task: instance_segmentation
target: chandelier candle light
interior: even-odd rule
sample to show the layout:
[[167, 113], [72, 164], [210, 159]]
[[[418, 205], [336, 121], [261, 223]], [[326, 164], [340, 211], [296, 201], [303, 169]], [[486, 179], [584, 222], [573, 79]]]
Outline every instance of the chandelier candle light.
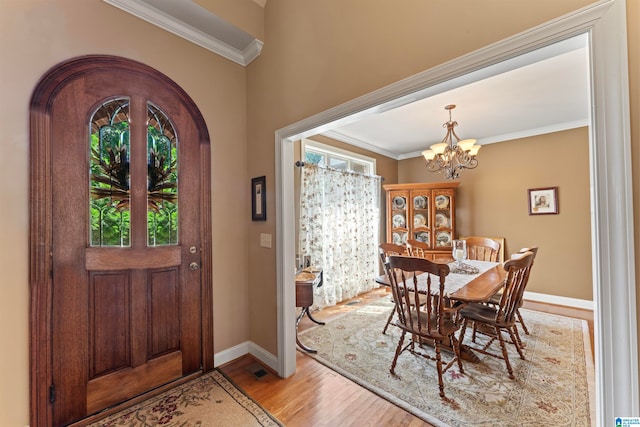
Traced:
[[455, 179], [459, 177], [463, 169], [474, 169], [478, 164], [476, 157], [481, 146], [475, 144], [477, 139], [466, 139], [461, 141], [453, 129], [459, 124], [451, 119], [451, 110], [457, 106], [452, 104], [444, 107], [449, 113], [449, 120], [442, 126], [447, 128], [447, 132], [443, 140], [439, 143], [431, 145], [429, 149], [422, 152], [427, 162], [427, 169], [431, 172], [442, 171], [447, 179]]

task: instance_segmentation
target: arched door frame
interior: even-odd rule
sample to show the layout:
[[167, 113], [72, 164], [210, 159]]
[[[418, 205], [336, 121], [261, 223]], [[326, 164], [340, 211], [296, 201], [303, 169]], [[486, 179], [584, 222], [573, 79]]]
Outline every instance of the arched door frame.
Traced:
[[293, 189], [293, 142], [338, 126], [346, 120], [375, 113], [389, 103], [436, 85], [440, 85], [471, 72], [582, 33], [590, 35], [591, 71], [590, 158], [592, 225], [592, 255], [595, 316], [596, 386], [596, 425], [608, 425], [617, 416], [639, 416], [640, 408], [636, 300], [636, 290], [630, 132], [625, 0], [603, 0], [522, 33], [280, 129], [275, 132], [277, 228], [278, 374], [286, 378], [295, 372], [295, 300], [293, 279], [295, 244]]
[[199, 138], [201, 219], [201, 292], [202, 370], [206, 372], [214, 368], [211, 239], [210, 141], [205, 121], [196, 105], [186, 92], [164, 74], [144, 64], [121, 57], [102, 55], [91, 55], [71, 59], [55, 66], [45, 74], [35, 88], [30, 106], [30, 313], [30, 426], [50, 426], [52, 418], [49, 391], [52, 373], [52, 351], [49, 345], [52, 331], [51, 319], [52, 299], [52, 194], [54, 190], [51, 185], [51, 101], [59, 90], [70, 81], [98, 70], [111, 70], [124, 71], [157, 81], [175, 94], [176, 100], [186, 106], [196, 126]]

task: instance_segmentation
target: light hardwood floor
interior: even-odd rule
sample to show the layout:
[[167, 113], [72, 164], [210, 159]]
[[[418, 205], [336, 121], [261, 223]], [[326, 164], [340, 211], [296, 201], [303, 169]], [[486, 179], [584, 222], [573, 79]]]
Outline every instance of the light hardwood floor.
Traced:
[[[324, 366], [302, 352], [297, 351], [297, 372], [289, 378], [283, 379], [271, 372], [250, 356], [245, 356], [222, 366], [221, 370], [256, 401], [288, 427], [309, 426], [429, 426], [429, 424]], [[385, 295], [386, 290], [381, 288], [362, 295], [354, 299], [314, 314], [317, 320], [327, 320]], [[593, 343], [593, 317], [591, 311], [544, 304], [526, 302], [524, 308], [581, 318], [588, 321]], [[316, 325], [305, 317], [300, 324], [300, 330]]]

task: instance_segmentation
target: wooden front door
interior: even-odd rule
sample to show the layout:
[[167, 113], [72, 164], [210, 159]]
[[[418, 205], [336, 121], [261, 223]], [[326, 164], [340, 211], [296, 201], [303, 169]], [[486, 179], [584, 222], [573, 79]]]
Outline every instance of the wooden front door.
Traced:
[[[50, 270], [48, 279], [42, 265], [32, 265], [32, 328], [36, 328], [38, 342], [32, 341], [32, 373], [37, 369], [38, 383], [32, 384], [32, 425], [66, 425], [191, 374], [198, 374], [213, 367], [210, 284], [209, 143], [205, 124], [190, 98], [169, 79], [144, 65], [117, 57], [83, 57], [61, 65], [45, 76], [35, 91], [32, 106], [32, 166], [47, 172], [31, 178], [36, 192], [32, 238], [32, 256]], [[45, 356], [34, 353], [44, 349]]]

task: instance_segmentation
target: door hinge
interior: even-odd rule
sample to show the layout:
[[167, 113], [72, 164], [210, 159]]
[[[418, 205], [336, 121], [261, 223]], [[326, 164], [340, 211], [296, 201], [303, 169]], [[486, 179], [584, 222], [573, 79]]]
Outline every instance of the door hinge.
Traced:
[[49, 401], [50, 403], [54, 403], [56, 399], [56, 390], [55, 385], [51, 384], [49, 388]]

